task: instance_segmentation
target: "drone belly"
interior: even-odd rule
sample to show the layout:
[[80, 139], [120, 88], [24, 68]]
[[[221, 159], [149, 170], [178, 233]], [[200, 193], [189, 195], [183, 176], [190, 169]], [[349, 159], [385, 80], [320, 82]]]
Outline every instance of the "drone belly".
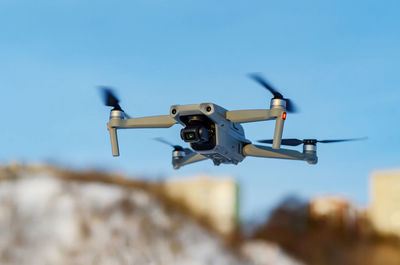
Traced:
[[236, 152], [231, 150], [225, 146], [221, 145], [217, 145], [214, 149], [210, 150], [206, 150], [200, 151], [197, 152], [212, 160], [215, 165], [220, 165], [221, 163], [226, 164], [235, 164], [235, 165], [242, 161], [245, 158], [241, 155], [240, 155]]
[[241, 127], [233, 127], [231, 122], [219, 124], [216, 128], [216, 144], [215, 148], [211, 150], [199, 151], [198, 152], [209, 158], [213, 161], [216, 166], [222, 163], [231, 164], [237, 164], [243, 160], [244, 156], [242, 153], [243, 143], [246, 142], [243, 131]]

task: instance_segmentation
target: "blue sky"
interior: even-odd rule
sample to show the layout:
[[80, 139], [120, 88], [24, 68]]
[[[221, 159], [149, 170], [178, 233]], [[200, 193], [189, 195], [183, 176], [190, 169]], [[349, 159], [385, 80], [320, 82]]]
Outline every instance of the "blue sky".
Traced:
[[[0, 161], [50, 161], [79, 168], [103, 168], [154, 179], [203, 173], [234, 176], [242, 185], [242, 209], [244, 218], [258, 216], [286, 195], [293, 193], [306, 197], [322, 194], [342, 194], [362, 205], [368, 204], [368, 179], [373, 169], [400, 168], [400, 91], [398, 87], [400, 80], [400, 25], [398, 1], [166, 1], [159, 0], [135, 1], [13, 1], [1, 0], [0, 5], [0, 83], [3, 99], [0, 108], [3, 114]], [[174, 171], [170, 166], [170, 149], [152, 140], [156, 135], [180, 144], [179, 126], [167, 129], [120, 131], [121, 158], [112, 158], [105, 124], [110, 110], [103, 106], [96, 85], [109, 85], [116, 88], [123, 107], [131, 116], [168, 114], [169, 105], [212, 102], [227, 109], [264, 108], [269, 106], [270, 94], [245, 76], [251, 72], [261, 72], [286, 96], [292, 99], [300, 109], [300, 113], [288, 116], [283, 137], [316, 138], [336, 138], [368, 136], [368, 141], [318, 146], [319, 164], [314, 167], [302, 162], [254, 158], [248, 158], [238, 166], [224, 165], [215, 168], [209, 160]], [[247, 137], [253, 140], [273, 137], [273, 122], [261, 122], [244, 125]]]

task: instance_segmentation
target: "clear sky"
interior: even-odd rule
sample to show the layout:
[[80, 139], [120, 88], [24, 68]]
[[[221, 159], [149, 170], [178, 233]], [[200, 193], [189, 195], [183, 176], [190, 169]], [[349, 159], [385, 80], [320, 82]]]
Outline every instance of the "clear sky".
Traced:
[[[319, 194], [342, 194], [362, 205], [368, 204], [368, 179], [374, 169], [400, 168], [400, 49], [400, 1], [181, 1], [146, 0], [134, 1], [39, 0], [35, 1], [0, 0], [0, 75], [2, 123], [0, 161], [20, 160], [28, 162], [49, 161], [80, 168], [103, 168], [154, 179], [203, 173], [234, 176], [242, 185], [242, 210], [245, 218], [257, 217], [287, 194], [297, 194], [306, 198]], [[214, 167], [211, 161], [205, 161], [174, 171], [171, 166], [171, 149], [151, 139], [159, 136], [177, 144], [181, 143], [178, 125], [168, 129], [146, 129], [121, 131], [119, 135], [121, 156], [112, 158], [106, 124], [110, 110], [102, 105], [96, 85], [109, 85], [116, 88], [123, 107], [131, 116], [168, 114], [170, 105], [212, 102], [228, 109], [267, 108], [271, 97], [269, 93], [245, 76], [251, 72], [260, 72], [286, 96], [292, 99], [300, 109], [299, 114], [288, 115], [283, 137], [315, 138], [339, 138], [369, 136], [368, 141], [318, 146], [319, 164], [312, 166], [304, 162], [254, 158], [246, 158], [239, 166], [225, 165]], [[247, 137], [252, 140], [270, 138], [274, 135], [272, 121], [244, 125]]]

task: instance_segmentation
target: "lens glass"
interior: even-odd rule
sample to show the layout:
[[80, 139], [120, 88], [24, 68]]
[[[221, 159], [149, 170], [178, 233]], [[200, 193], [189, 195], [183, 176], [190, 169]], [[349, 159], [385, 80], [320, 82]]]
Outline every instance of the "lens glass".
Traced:
[[196, 136], [195, 132], [188, 132], [184, 133], [184, 136], [185, 140], [193, 140], [197, 137]]

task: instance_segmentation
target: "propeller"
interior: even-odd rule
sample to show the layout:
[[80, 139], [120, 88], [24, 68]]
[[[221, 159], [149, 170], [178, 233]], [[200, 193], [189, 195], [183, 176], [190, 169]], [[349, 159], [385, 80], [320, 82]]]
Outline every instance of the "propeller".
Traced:
[[[293, 138], [286, 139], [282, 139], [281, 144], [282, 145], [293, 146], [297, 146], [301, 144], [309, 144], [316, 145], [316, 143], [334, 143], [341, 142], [354, 141], [363, 140], [367, 139], [367, 137], [363, 137], [364, 138], [339, 139], [322, 140], [312, 139], [304, 139], [304, 140]], [[262, 140], [256, 141], [262, 143], [266, 143], [270, 144], [274, 141], [271, 139], [267, 140]]]
[[255, 73], [251, 73], [253, 74], [249, 74], [249, 77], [264, 87], [273, 94], [275, 100], [276, 99], [282, 99], [286, 101], [286, 108], [287, 112], [294, 113], [298, 111], [296, 107], [293, 102], [289, 99], [288, 98], [284, 98], [282, 94], [279, 91], [272, 87], [272, 85], [264, 78], [259, 74]]
[[159, 142], [163, 143], [170, 146], [174, 148], [173, 152], [174, 151], [185, 151], [183, 147], [179, 145], [174, 145], [166, 140], [160, 137], [155, 138], [153, 139]]
[[107, 106], [113, 107], [112, 111], [113, 110], [123, 111], [125, 117], [129, 119], [130, 117], [129, 115], [124, 112], [119, 104], [119, 100], [116, 96], [112, 88], [106, 86], [102, 86], [100, 87], [99, 87], [103, 96], [104, 104]]

